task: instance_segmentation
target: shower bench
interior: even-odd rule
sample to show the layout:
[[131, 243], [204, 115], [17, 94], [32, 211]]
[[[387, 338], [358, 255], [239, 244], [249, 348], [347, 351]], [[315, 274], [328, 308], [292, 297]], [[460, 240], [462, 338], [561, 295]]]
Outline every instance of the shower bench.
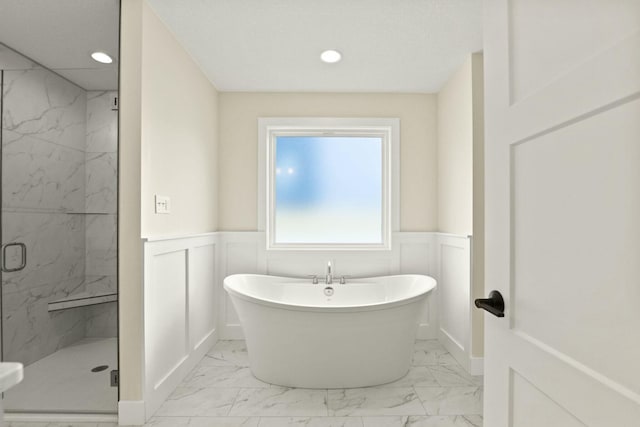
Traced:
[[48, 311], [50, 312], [85, 306], [89, 306], [117, 301], [117, 293], [112, 291], [100, 292], [92, 292], [84, 291], [68, 295], [68, 296], [48, 303]]

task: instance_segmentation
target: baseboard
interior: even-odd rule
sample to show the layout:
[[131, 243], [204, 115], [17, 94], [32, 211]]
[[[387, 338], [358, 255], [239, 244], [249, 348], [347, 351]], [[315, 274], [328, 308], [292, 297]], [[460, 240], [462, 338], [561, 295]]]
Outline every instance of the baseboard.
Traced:
[[445, 348], [468, 373], [470, 370], [470, 362], [467, 353], [463, 347], [444, 330], [441, 327], [438, 332], [438, 339]]
[[120, 426], [137, 426], [145, 424], [145, 402], [141, 400], [142, 401], [119, 401], [118, 406], [118, 422]]
[[52, 422], [57, 423], [110, 423], [117, 422], [118, 418], [117, 414], [88, 414], [43, 413], [4, 413], [4, 421], [15, 423], [48, 423]]
[[470, 359], [470, 374], [473, 375], [484, 375], [484, 358], [482, 357], [475, 357], [471, 356]]
[[179, 364], [159, 382], [147, 384], [145, 396], [145, 407], [144, 412], [149, 419], [159, 408], [169, 396], [180, 384], [197, 364], [201, 361], [206, 354], [215, 344], [218, 340], [218, 331], [215, 329], [209, 333], [205, 339], [198, 344], [196, 348], [192, 350], [190, 354], [181, 360]]
[[220, 339], [223, 340], [244, 340], [244, 334], [241, 326], [234, 324], [225, 325], [221, 328]]
[[416, 336], [416, 339], [422, 340], [431, 339], [437, 339], [437, 330], [432, 324], [424, 323], [418, 325]]

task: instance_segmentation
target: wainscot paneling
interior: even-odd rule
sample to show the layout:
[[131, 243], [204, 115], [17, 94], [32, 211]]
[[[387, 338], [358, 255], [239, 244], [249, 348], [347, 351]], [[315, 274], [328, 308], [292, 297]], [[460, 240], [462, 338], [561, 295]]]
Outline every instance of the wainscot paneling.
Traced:
[[[244, 339], [239, 320], [228, 297], [222, 288], [223, 278], [230, 274], [241, 273], [253, 273], [300, 277], [315, 274], [321, 277], [325, 275], [328, 260], [332, 262], [335, 277], [343, 276], [363, 277], [408, 273], [433, 275], [435, 259], [434, 249], [437, 233], [421, 232], [398, 232], [393, 234], [392, 251], [266, 251], [265, 232], [220, 232], [221, 264], [219, 285], [224, 296], [220, 301], [220, 338], [225, 339]], [[418, 339], [437, 338], [437, 307], [435, 293], [427, 298], [418, 331]]]
[[470, 236], [439, 234], [436, 240], [436, 263], [437, 267], [434, 273], [438, 284], [438, 338], [452, 355], [467, 371], [471, 371], [471, 269]]
[[217, 235], [211, 234], [165, 239], [146, 239], [144, 245], [144, 391], [145, 418], [149, 419], [164, 401], [215, 343], [217, 339], [216, 325], [220, 291], [217, 281]]
[[394, 232], [392, 251], [267, 251], [264, 232], [217, 232], [208, 234], [183, 237], [144, 239], [144, 410], [147, 421], [218, 339], [242, 339], [243, 335], [239, 319], [223, 287], [223, 281], [226, 276], [238, 273], [253, 273], [303, 277], [310, 274], [325, 275], [328, 260], [332, 262], [335, 277], [345, 276], [362, 277], [401, 274], [427, 274], [437, 279], [439, 285], [426, 299], [417, 334], [418, 339], [439, 339], [468, 371], [469, 367], [470, 307], [470, 246], [468, 237], [426, 232]]

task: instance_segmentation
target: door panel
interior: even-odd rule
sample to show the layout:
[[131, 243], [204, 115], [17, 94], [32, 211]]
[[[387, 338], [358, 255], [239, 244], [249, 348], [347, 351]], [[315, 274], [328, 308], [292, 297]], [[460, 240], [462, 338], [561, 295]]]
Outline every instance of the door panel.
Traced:
[[508, 2], [509, 14], [509, 49], [511, 88], [511, 104], [514, 104], [543, 89], [560, 76], [566, 75], [596, 54], [604, 51], [633, 34], [637, 29], [637, 18], [640, 14], [640, 3], [636, 0], [619, 0], [604, 2], [600, 0], [571, 0], [534, 2], [530, 0], [512, 0]]
[[582, 1], [542, 2], [490, 0], [485, 2], [486, 232], [486, 292], [494, 288], [503, 294], [506, 304], [505, 319], [486, 317], [485, 368], [485, 425], [493, 427], [514, 426], [637, 426], [640, 419], [640, 341], [637, 334], [640, 329], [640, 261], [640, 51], [640, 1]]
[[586, 426], [558, 404], [551, 398], [522, 376], [516, 372], [512, 370], [510, 378], [511, 382], [510, 386], [513, 394], [511, 413], [511, 424], [523, 427], [536, 427], [554, 425], [561, 425], [564, 427], [581, 427]]
[[[629, 183], [640, 183], [640, 143], [630, 136], [640, 134], [640, 100], [605, 112], [590, 120], [582, 121], [526, 143], [513, 145], [512, 177], [514, 190], [512, 205], [513, 237], [513, 275], [511, 299], [511, 321], [515, 330], [534, 338], [596, 371], [640, 393], [640, 369], [629, 370], [640, 358], [640, 346], [630, 345], [638, 339], [637, 331], [626, 326], [631, 324], [640, 325], [640, 310], [636, 310], [640, 297], [640, 286], [636, 286], [640, 273], [640, 262], [634, 262], [633, 255], [640, 252], [640, 191], [629, 192]], [[603, 357], [602, 351], [615, 353], [615, 357]]]

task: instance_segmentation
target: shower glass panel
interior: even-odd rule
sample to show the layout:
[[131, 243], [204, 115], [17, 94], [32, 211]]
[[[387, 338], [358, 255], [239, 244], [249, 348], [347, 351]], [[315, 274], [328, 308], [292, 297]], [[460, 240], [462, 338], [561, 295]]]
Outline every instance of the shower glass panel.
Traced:
[[24, 381], [3, 395], [3, 405], [6, 413], [113, 413], [117, 411], [118, 387], [111, 381], [117, 374], [117, 97], [117, 86], [96, 88], [95, 79], [72, 79], [73, 74], [47, 68], [4, 44], [0, 44], [1, 117], [2, 121], [1, 144], [1, 276], [2, 360], [24, 363]]

